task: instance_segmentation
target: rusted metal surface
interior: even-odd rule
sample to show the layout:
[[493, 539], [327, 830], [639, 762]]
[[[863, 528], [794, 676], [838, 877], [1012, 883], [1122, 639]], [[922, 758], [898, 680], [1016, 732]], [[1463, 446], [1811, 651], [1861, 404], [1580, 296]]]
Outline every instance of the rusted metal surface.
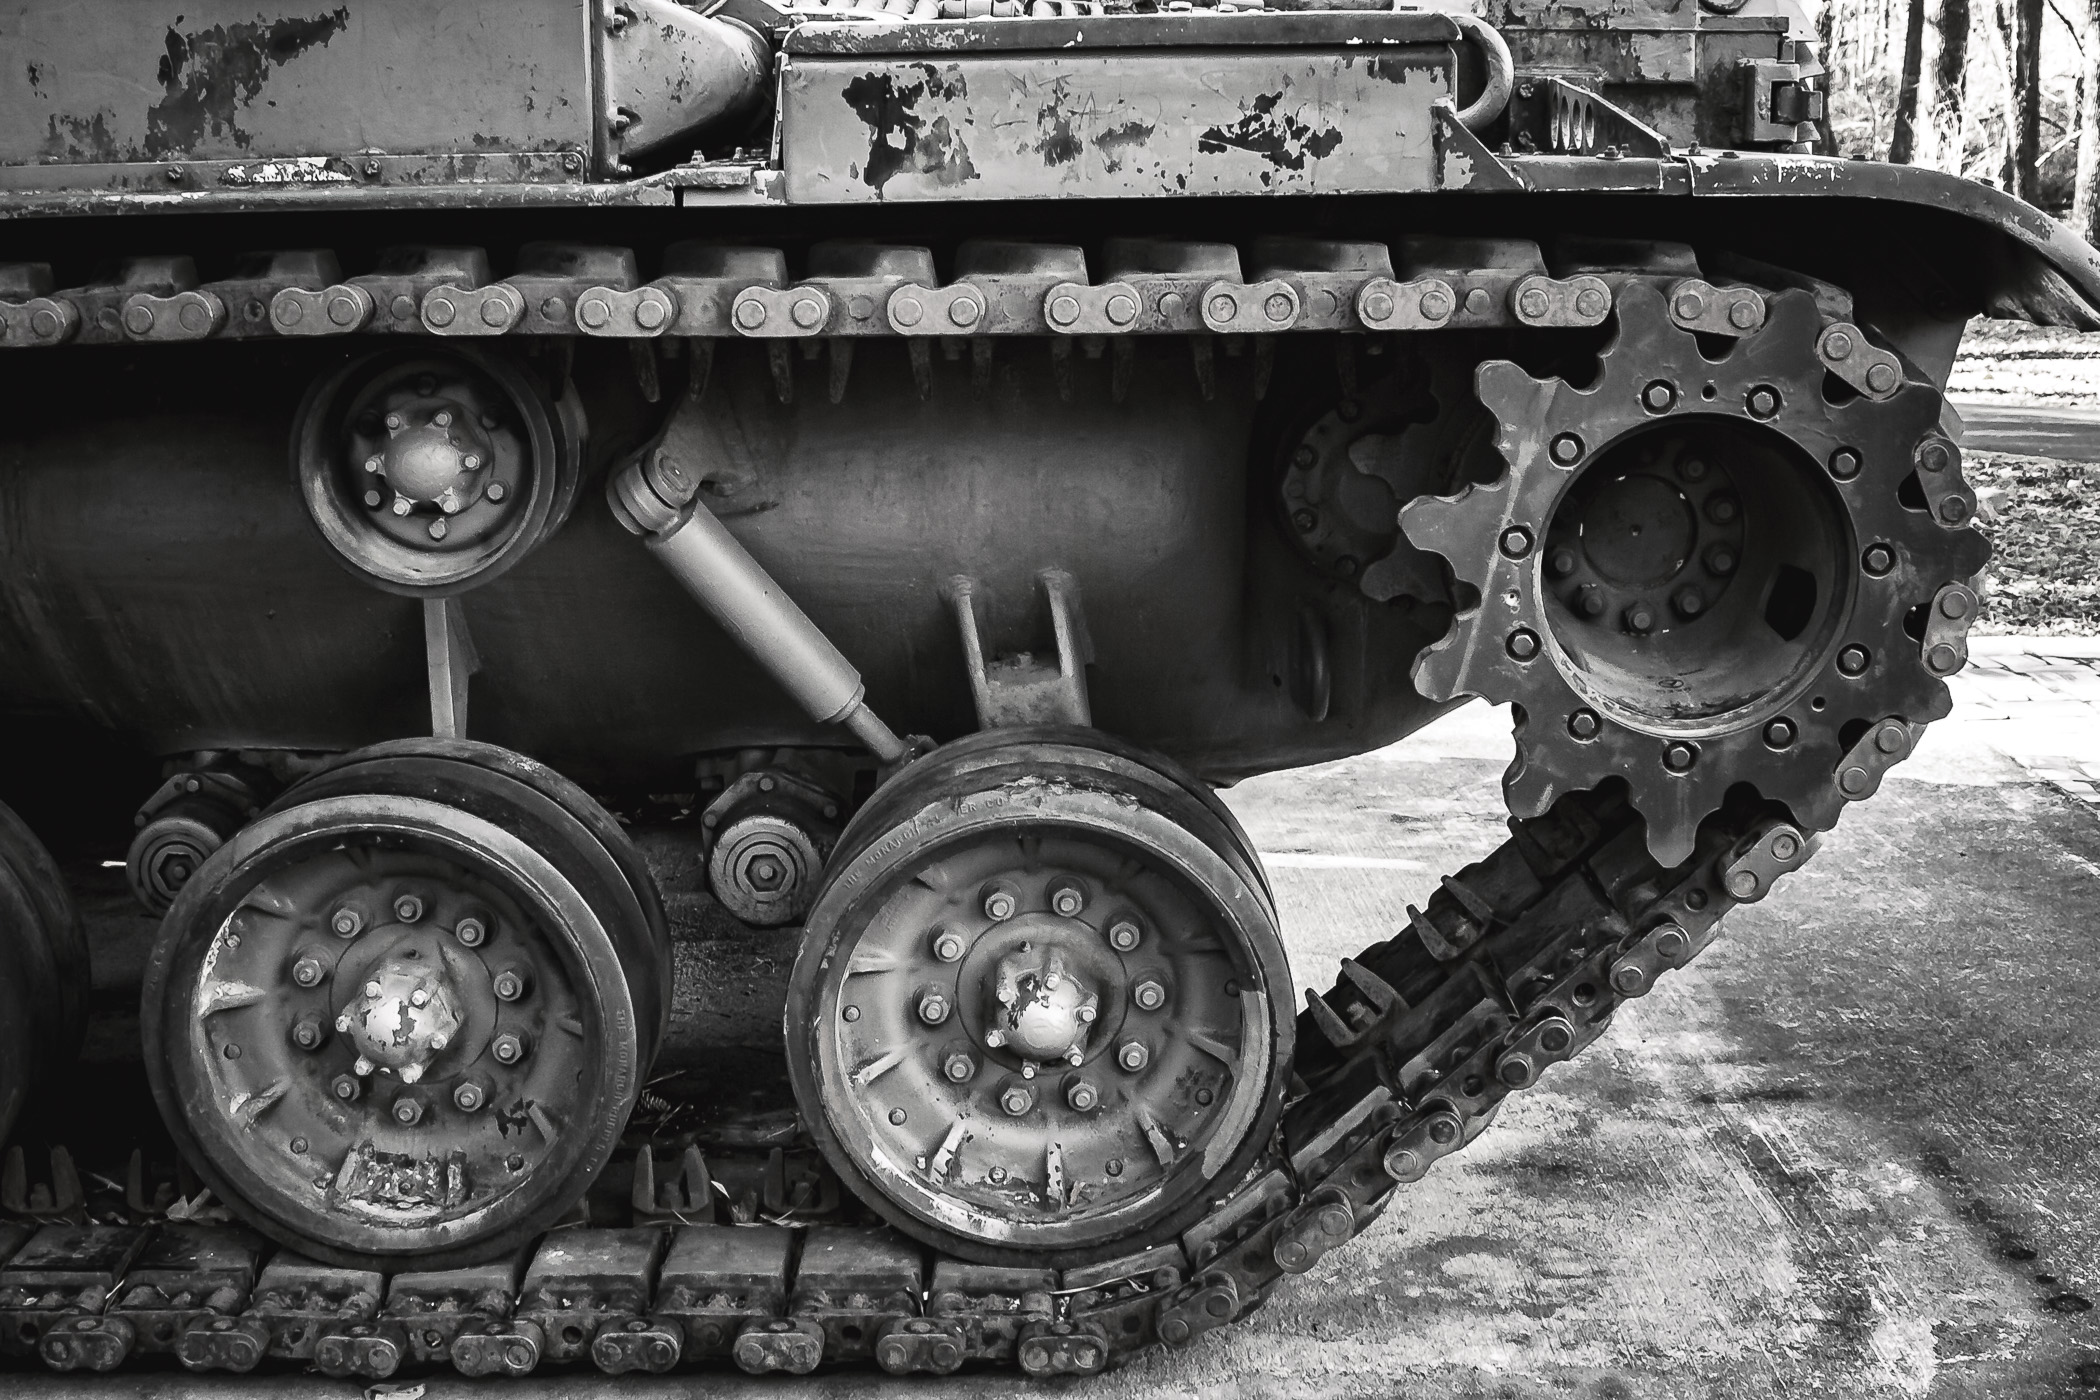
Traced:
[[587, 13], [571, 0], [525, 0], [521, 4], [433, 8], [368, 0], [324, 1], [264, 18], [253, 6], [210, 0], [165, 14], [134, 7], [13, 0], [0, 13], [0, 42], [10, 60], [0, 72], [0, 167], [229, 161], [257, 184], [298, 177], [284, 157], [385, 155], [517, 157], [528, 152], [590, 152], [593, 138]]
[[1203, 50], [1198, 58], [1164, 47], [1202, 28], [1241, 29], [1229, 19], [1164, 26], [1136, 17], [1015, 23], [997, 46], [979, 50], [970, 24], [920, 26], [883, 44], [813, 25], [790, 37], [782, 79], [783, 162], [790, 200], [803, 204], [962, 198], [1169, 197], [1186, 195], [1351, 193], [1428, 189], [1437, 184], [1430, 106], [1453, 92], [1451, 50], [1427, 41], [1423, 16], [1378, 16], [1341, 43], [1333, 25], [1252, 29], [1271, 48]]

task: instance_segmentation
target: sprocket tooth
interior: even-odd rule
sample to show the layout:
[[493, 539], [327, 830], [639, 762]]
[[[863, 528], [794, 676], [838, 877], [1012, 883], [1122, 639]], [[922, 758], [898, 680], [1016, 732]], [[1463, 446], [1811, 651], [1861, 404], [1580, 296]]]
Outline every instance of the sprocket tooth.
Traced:
[[1562, 787], [1556, 783], [1549, 768], [1533, 751], [1533, 746], [1522, 738], [1521, 725], [1516, 752], [1503, 778], [1505, 803], [1512, 816], [1529, 819], [1543, 816], [1563, 793]]
[[1512, 476], [1507, 470], [1492, 483], [1466, 485], [1452, 495], [1422, 497], [1408, 503], [1400, 512], [1399, 524], [1408, 541], [1418, 549], [1445, 557], [1456, 577], [1479, 589], [1493, 567], [1490, 555], [1497, 530], [1509, 506]]

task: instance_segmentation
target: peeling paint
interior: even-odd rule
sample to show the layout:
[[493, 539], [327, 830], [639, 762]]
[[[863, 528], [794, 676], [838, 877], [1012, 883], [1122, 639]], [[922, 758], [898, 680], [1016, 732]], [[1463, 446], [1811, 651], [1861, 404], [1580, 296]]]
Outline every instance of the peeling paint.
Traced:
[[939, 70], [929, 63], [911, 66], [923, 76], [922, 81], [902, 83], [890, 72], [864, 74], [850, 81], [843, 90], [843, 98], [868, 129], [869, 149], [859, 177], [880, 196], [886, 184], [901, 173], [923, 176], [937, 186], [957, 186], [977, 176], [968, 148], [945, 113], [928, 120], [919, 107], [920, 102], [960, 102], [968, 96], [966, 83], [958, 69]]
[[1330, 156], [1342, 143], [1342, 132], [1332, 125], [1317, 129], [1300, 117], [1301, 108], [1288, 113], [1279, 113], [1283, 92], [1260, 94], [1250, 103], [1242, 103], [1243, 118], [1230, 126], [1213, 126], [1200, 134], [1197, 144], [1198, 152], [1216, 154], [1233, 148], [1255, 154], [1280, 170], [1303, 171], [1309, 161]]
[[315, 46], [322, 46], [350, 23], [347, 7], [307, 19], [289, 18], [267, 23], [220, 25], [185, 35], [170, 27], [156, 78], [166, 95], [146, 113], [145, 155], [155, 159], [186, 154], [207, 135], [228, 138], [245, 150], [252, 140], [237, 122], [240, 109], [256, 101], [270, 72]]

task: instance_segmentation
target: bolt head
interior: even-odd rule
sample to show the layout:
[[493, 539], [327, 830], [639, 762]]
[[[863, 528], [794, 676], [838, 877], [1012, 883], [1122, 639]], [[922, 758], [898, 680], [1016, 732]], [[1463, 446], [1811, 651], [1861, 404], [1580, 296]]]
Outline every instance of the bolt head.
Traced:
[[495, 995], [501, 1000], [508, 1002], [516, 1001], [523, 995], [524, 987], [523, 979], [514, 971], [505, 969], [495, 976], [492, 984]]
[[1018, 1117], [1024, 1115], [1032, 1108], [1034, 1096], [1032, 1091], [1020, 1086], [1013, 1086], [1004, 1091], [1000, 1099], [1002, 1110], [1010, 1116]]
[[412, 503], [405, 497], [396, 495], [391, 504], [391, 512], [398, 517], [404, 517], [410, 514], [413, 508]]
[[1622, 614], [1622, 623], [1626, 631], [1637, 635], [1650, 632], [1656, 625], [1656, 617], [1653, 609], [1647, 603], [1635, 603], [1628, 606]]
[[400, 922], [411, 923], [418, 921], [422, 916], [424, 905], [418, 897], [411, 895], [403, 895], [394, 902], [394, 911]]
[[1870, 655], [1864, 647], [1855, 644], [1844, 647], [1839, 654], [1838, 665], [1840, 672], [1848, 676], [1856, 676], [1861, 674], [1869, 667]]
[[1549, 453], [1554, 462], [1562, 466], [1571, 466], [1583, 456], [1584, 446], [1581, 439], [1573, 433], [1563, 433], [1555, 437], [1550, 444]]
[[1531, 660], [1539, 654], [1540, 642], [1537, 634], [1528, 629], [1519, 628], [1509, 634], [1506, 643], [1507, 652], [1513, 659], [1522, 662]]
[[511, 1065], [518, 1063], [524, 1057], [524, 1046], [522, 1041], [516, 1034], [506, 1033], [495, 1037], [491, 1044], [491, 1054], [500, 1064]]
[[1668, 745], [1664, 753], [1664, 765], [1670, 772], [1681, 773], [1689, 771], [1696, 763], [1696, 751], [1691, 745], [1679, 742]]
[[1499, 541], [1499, 547], [1505, 556], [1512, 559], [1521, 559], [1529, 553], [1533, 544], [1533, 538], [1530, 531], [1521, 526], [1512, 526], [1503, 532]]
[[310, 1050], [316, 1048], [321, 1042], [322, 1033], [319, 1023], [310, 1018], [303, 1018], [293, 1028], [293, 1039], [301, 1048]]
[[957, 962], [963, 957], [967, 947], [966, 941], [960, 933], [953, 930], [943, 930], [936, 934], [933, 945], [935, 956], [944, 962]]
[[1128, 918], [1115, 921], [1108, 930], [1108, 939], [1111, 945], [1116, 951], [1126, 953], [1134, 951], [1140, 945], [1142, 934], [1139, 925]]
[[414, 1126], [422, 1120], [423, 1108], [420, 1101], [411, 1097], [403, 1097], [395, 1102], [391, 1114], [397, 1122], [406, 1126]]
[[1579, 740], [1589, 740], [1595, 738], [1601, 727], [1601, 721], [1594, 711], [1585, 708], [1577, 710], [1570, 715], [1568, 722], [1568, 729], [1571, 736]]
[[996, 922], [1012, 918], [1017, 911], [1019, 903], [1011, 892], [1002, 889], [992, 891], [986, 894], [983, 901], [983, 910], [986, 916]]
[[1076, 1080], [1066, 1090], [1066, 1100], [1068, 1107], [1077, 1112], [1089, 1112], [1099, 1105], [1099, 1092], [1093, 1085], [1084, 1080]]
[[1167, 996], [1164, 986], [1156, 980], [1147, 979], [1134, 986], [1132, 994], [1134, 1003], [1143, 1011], [1157, 1011], [1165, 1005]]
[[1653, 412], [1663, 412], [1673, 405], [1676, 396], [1673, 387], [1664, 381], [1655, 381], [1646, 386], [1642, 395], [1642, 401], [1645, 407]]
[[1695, 617], [1704, 611], [1705, 601], [1703, 594], [1696, 588], [1688, 586], [1679, 590], [1673, 597], [1673, 606], [1680, 615], [1687, 618]]
[[349, 1074], [337, 1075], [332, 1082], [331, 1091], [338, 1100], [346, 1102], [353, 1102], [359, 1098], [362, 1092], [362, 1086], [354, 1076]]
[[1051, 904], [1054, 912], [1063, 917], [1070, 918], [1075, 917], [1084, 910], [1086, 901], [1085, 892], [1075, 884], [1065, 883], [1053, 889], [1051, 897]]
[[1834, 478], [1841, 481], [1850, 481], [1858, 476], [1862, 467], [1862, 458], [1860, 453], [1854, 449], [1846, 447], [1835, 450], [1829, 460], [1829, 470]]
[[951, 1009], [948, 999], [938, 992], [928, 992], [919, 999], [917, 1013], [922, 1022], [929, 1025], [940, 1025], [948, 1019]]
[[310, 956], [301, 958], [295, 963], [292, 973], [295, 984], [303, 988], [310, 988], [319, 984], [324, 975], [324, 969], [318, 959]]
[[948, 1056], [943, 1065], [943, 1073], [950, 1082], [957, 1083], [965, 1082], [974, 1077], [976, 1066], [973, 1057], [965, 1053], [958, 1052]]
[[1777, 718], [1767, 724], [1764, 731], [1765, 742], [1774, 749], [1785, 749], [1793, 743], [1797, 733], [1796, 727], [1791, 721], [1784, 718]]
[[1117, 1063], [1124, 1070], [1135, 1073], [1144, 1069], [1149, 1062], [1149, 1050], [1141, 1041], [1126, 1041], [1117, 1051]]
[[482, 920], [471, 916], [462, 919], [455, 925], [454, 932], [455, 936], [462, 945], [468, 947], [479, 947], [486, 939], [486, 927]]

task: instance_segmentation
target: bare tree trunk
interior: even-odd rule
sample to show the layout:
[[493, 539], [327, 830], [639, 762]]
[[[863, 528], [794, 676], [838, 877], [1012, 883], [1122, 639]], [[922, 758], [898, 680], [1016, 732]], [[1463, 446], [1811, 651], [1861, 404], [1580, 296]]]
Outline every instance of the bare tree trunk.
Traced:
[[2013, 62], [2013, 84], [2015, 91], [2016, 126], [2012, 140], [2012, 188], [2019, 197], [2032, 203], [2038, 199], [2042, 84], [2041, 45], [2044, 17], [2044, 0], [2011, 0], [2014, 17]]
[[1930, 98], [1924, 127], [1927, 134], [1921, 142], [1917, 162], [1961, 174], [1964, 160], [1964, 87], [1971, 26], [1970, 0], [1939, 0], [1936, 29], [1938, 42], [1930, 69]]
[[1825, 69], [1822, 81], [1824, 100], [1822, 115], [1816, 119], [1817, 139], [1815, 145], [1816, 153], [1828, 156], [1839, 154], [1830, 107], [1830, 100], [1837, 87], [1835, 80], [1839, 74], [1840, 56], [1836, 30], [1835, 5], [1825, 4], [1816, 22], [1818, 57]]
[[1888, 159], [1895, 163], [1910, 163], [1915, 155], [1919, 108], [1919, 92], [1922, 69], [1925, 23], [1925, 0], [1908, 0], [1905, 32], [1895, 115]]
[[2079, 133], [2074, 200], [2070, 225], [2090, 242], [2100, 241], [2100, 0], [2088, 0], [2088, 21], [2084, 46], [2084, 68], [2078, 125]]

